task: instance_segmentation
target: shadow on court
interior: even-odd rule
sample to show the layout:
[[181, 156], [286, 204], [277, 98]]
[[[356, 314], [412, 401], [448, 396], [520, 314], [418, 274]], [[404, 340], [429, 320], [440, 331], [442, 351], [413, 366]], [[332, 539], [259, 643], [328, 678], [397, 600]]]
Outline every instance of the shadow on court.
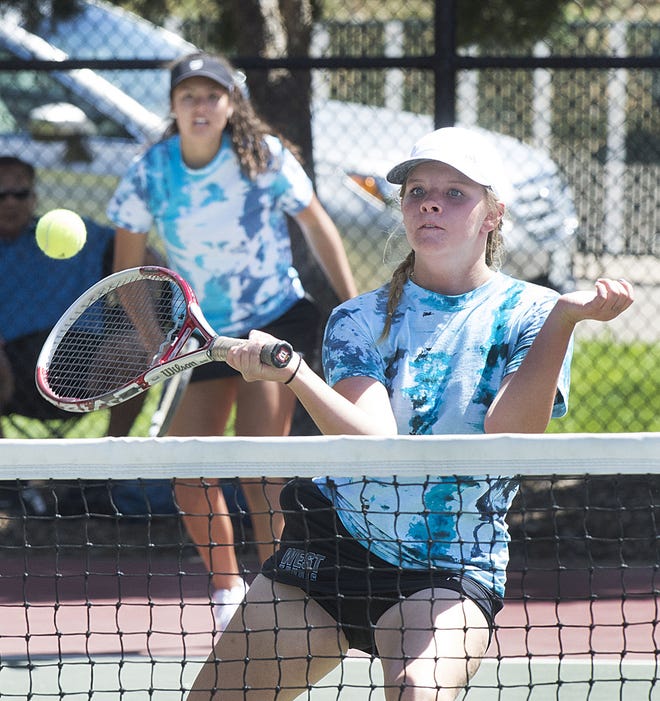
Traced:
[[[0, 603], [3, 623], [0, 638], [0, 656], [4, 659], [38, 655], [109, 654], [126, 653], [183, 656], [193, 658], [208, 654], [213, 637], [208, 575], [194, 553], [185, 551], [174, 557], [141, 551], [138, 556], [115, 546], [104, 553], [104, 547], [77, 548], [76, 555], [59, 548], [28, 548], [5, 553], [0, 561]], [[613, 568], [510, 572], [505, 608], [497, 617], [498, 627], [488, 655], [495, 657], [523, 657], [527, 655], [647, 657], [655, 653], [658, 634], [657, 575], [653, 568]], [[250, 580], [256, 572], [257, 561], [252, 557], [243, 560]]]

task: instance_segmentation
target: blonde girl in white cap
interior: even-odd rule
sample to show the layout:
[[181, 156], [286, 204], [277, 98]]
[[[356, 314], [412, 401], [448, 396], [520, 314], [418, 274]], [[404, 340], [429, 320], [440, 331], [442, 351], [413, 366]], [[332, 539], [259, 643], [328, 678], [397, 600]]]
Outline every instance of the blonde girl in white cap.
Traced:
[[[287, 216], [294, 218], [338, 297], [343, 302], [357, 292], [338, 231], [316, 197], [311, 182], [286, 141], [276, 135], [256, 113], [246, 94], [243, 77], [225, 58], [204, 54], [191, 54], [172, 64], [170, 86], [171, 122], [162, 139], [134, 161], [108, 204], [108, 217], [117, 227], [114, 262], [116, 270], [143, 265], [147, 234], [154, 227], [166, 251], [167, 263], [192, 285], [205, 316], [217, 333], [241, 338], [255, 328], [296, 339], [304, 355], [314, 352], [320, 312], [306, 294], [293, 263]], [[288, 436], [296, 399], [288, 390], [272, 383], [246, 383], [237, 371], [222, 362], [197, 368], [169, 430], [169, 436], [222, 436], [234, 409], [237, 436]], [[230, 516], [220, 486], [212, 475], [203, 480], [178, 480], [175, 498], [189, 533], [210, 573], [216, 630], [222, 631], [245, 593], [246, 585], [239, 571]], [[281, 533], [282, 517], [278, 510], [279, 483], [243, 480], [241, 485], [247, 501], [260, 560], [273, 553], [273, 543]]]
[[[632, 288], [626, 281], [599, 280], [592, 291], [564, 294], [505, 276], [490, 265], [500, 237], [506, 187], [497, 155], [475, 132], [449, 127], [427, 135], [416, 144], [409, 159], [390, 170], [389, 181], [400, 184], [403, 221], [411, 251], [387, 285], [342, 304], [332, 312], [325, 334], [323, 356], [327, 385], [297, 356], [286, 369], [274, 370], [261, 365], [258, 352], [268, 337], [255, 331], [250, 346], [232, 352], [228, 360], [248, 381], [268, 379], [287, 383], [325, 434], [408, 435], [543, 432], [550, 419], [567, 411], [572, 332], [579, 320], [612, 320], [632, 303]], [[337, 474], [312, 480], [294, 480], [283, 488], [281, 500], [286, 516], [281, 547], [263, 567], [240, 609], [199, 675], [189, 700], [291, 700], [339, 664], [352, 647], [381, 659], [386, 700], [453, 700], [477, 670], [490, 642], [495, 617], [503, 602], [508, 551], [506, 514], [518, 486], [513, 478], [496, 476], [421, 476], [416, 478], [361, 478], [358, 463]]]

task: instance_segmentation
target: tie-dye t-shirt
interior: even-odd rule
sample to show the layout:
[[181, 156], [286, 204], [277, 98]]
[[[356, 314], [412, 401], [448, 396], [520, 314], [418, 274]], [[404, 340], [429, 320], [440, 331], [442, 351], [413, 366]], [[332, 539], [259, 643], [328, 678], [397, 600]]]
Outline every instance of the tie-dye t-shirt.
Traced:
[[173, 136], [154, 145], [134, 161], [109, 202], [107, 215], [115, 225], [137, 233], [148, 233], [154, 225], [165, 246], [168, 264], [192, 285], [204, 314], [217, 333], [243, 335], [253, 328], [263, 327], [280, 316], [305, 295], [299, 277], [292, 263], [291, 245], [285, 214], [295, 216], [310, 204], [313, 193], [312, 183], [297, 160], [275, 137], [266, 137], [271, 156], [268, 170], [252, 181], [241, 173], [229, 136], [225, 132], [218, 155], [206, 166], [199, 169], [189, 169], [182, 160], [179, 135]]
[[[379, 341], [385, 321], [388, 285], [344, 303], [332, 312], [325, 334], [323, 359], [326, 378], [331, 386], [347, 377], [364, 376], [376, 379], [387, 387], [400, 434], [409, 435], [483, 433], [485, 416], [505, 376], [519, 366], [557, 298], [556, 292], [496, 273], [486, 284], [464, 295], [447, 296], [429, 291], [407, 281], [387, 339]], [[503, 596], [509, 537], [504, 519], [518, 486], [513, 478], [495, 476], [397, 478], [396, 489], [388, 479], [362, 479], [359, 465], [354, 465], [350, 475], [316, 480], [321, 490], [336, 506], [345, 528], [374, 553], [392, 564], [412, 569], [441, 568], [461, 571]], [[571, 356], [570, 349], [563, 365], [553, 412], [555, 417], [566, 414]]]

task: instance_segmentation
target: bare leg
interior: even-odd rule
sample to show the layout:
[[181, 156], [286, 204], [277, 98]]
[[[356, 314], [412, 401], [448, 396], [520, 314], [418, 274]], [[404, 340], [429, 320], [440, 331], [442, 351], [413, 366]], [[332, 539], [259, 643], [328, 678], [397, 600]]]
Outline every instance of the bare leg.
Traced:
[[110, 417], [107, 433], [108, 436], [128, 436], [135, 421], [142, 409], [147, 395], [143, 393], [121, 404], [111, 407], [109, 411]]
[[[285, 436], [289, 434], [295, 405], [295, 396], [282, 384], [262, 382], [247, 383], [239, 382], [236, 422], [236, 436]], [[242, 480], [241, 484], [250, 512], [259, 559], [262, 562], [274, 552], [276, 540], [280, 538], [284, 521], [279, 505], [279, 494], [284, 480], [269, 478], [265, 480]]]
[[189, 536], [211, 576], [212, 585], [215, 590], [231, 588], [239, 584], [239, 567], [235, 551], [233, 526], [228, 511], [223, 494], [216, 480], [201, 479], [197, 481], [177, 479], [175, 483], [175, 498]]
[[[189, 534], [212, 577], [212, 586], [218, 590], [231, 588], [240, 583], [239, 569], [234, 547], [234, 535], [231, 521], [222, 491], [215, 480], [177, 480], [175, 486], [177, 504], [183, 513], [183, 519]], [[173, 420], [168, 434], [176, 436], [202, 436], [223, 435], [228, 418], [235, 400], [236, 380], [232, 378], [190, 384]]]
[[[277, 436], [289, 433], [296, 398], [287, 388], [275, 383], [247, 383], [237, 377], [190, 384], [170, 427], [169, 435], [223, 435], [232, 407], [236, 403], [236, 436]], [[234, 548], [233, 528], [222, 491], [214, 481], [205, 480], [206, 488], [198, 480], [177, 480], [175, 490], [177, 502], [183, 513], [184, 523], [204, 562], [212, 574], [212, 585], [216, 590], [229, 589], [239, 584], [239, 569]], [[274, 552], [274, 541], [282, 535], [283, 516], [279, 510], [279, 494], [283, 480], [269, 479], [267, 483], [257, 480], [242, 480], [242, 486], [251, 516], [260, 561], [264, 560]]]
[[[437, 589], [418, 592], [386, 612], [377, 623], [376, 639], [384, 674], [385, 694], [387, 701], [453, 701], [477, 670], [488, 647], [489, 631], [485, 617], [476, 604], [470, 600], [461, 601], [459, 593], [448, 590]], [[432, 602], [432, 593], [436, 598]]]
[[0, 339], [0, 412], [10, 400], [14, 391], [14, 376], [11, 364]]
[[304, 592], [296, 587], [275, 583], [259, 574], [248, 592], [245, 604], [238, 610], [196, 679], [187, 701], [275, 701], [292, 701], [341, 663], [348, 650], [346, 638], [336, 622], [315, 601], [306, 601]]

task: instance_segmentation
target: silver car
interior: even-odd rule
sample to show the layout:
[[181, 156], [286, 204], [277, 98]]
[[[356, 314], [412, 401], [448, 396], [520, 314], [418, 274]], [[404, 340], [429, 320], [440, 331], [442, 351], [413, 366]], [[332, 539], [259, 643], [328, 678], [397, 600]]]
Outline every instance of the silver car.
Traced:
[[[0, 73], [0, 153], [20, 155], [38, 166], [42, 209], [58, 206], [76, 208], [82, 214], [102, 218], [107, 200], [133, 157], [161, 134], [168, 111], [168, 72], [162, 69], [132, 71], [83, 69], [64, 72], [25, 71]], [[400, 256], [396, 241], [401, 226], [396, 191], [384, 178], [391, 165], [407, 156], [412, 143], [434, 126], [429, 116], [319, 98], [314, 100], [312, 127], [318, 196], [341, 231], [360, 287], [365, 289], [381, 283]], [[577, 237], [577, 220], [572, 197], [564, 177], [548, 154], [511, 137], [484, 131], [503, 155], [512, 187], [504, 233], [507, 251], [506, 272], [563, 290], [573, 287], [572, 263]], [[45, 21], [33, 32], [26, 31], [15, 11], [0, 13], [0, 57], [57, 61], [65, 59], [173, 59], [196, 48], [175, 34], [100, 0], [85, 0], [80, 13], [62, 22]]]

